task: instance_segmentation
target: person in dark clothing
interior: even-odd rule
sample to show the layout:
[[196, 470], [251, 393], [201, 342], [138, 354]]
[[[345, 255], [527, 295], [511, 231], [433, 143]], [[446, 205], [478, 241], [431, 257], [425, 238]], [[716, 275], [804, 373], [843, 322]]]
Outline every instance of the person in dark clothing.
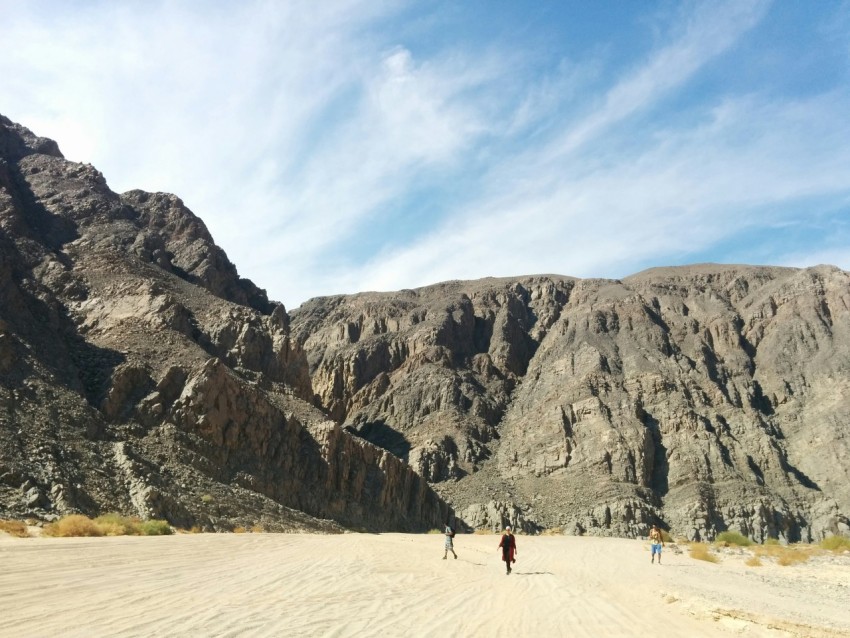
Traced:
[[515, 555], [517, 552], [515, 538], [511, 531], [511, 527], [506, 525], [505, 532], [502, 536], [499, 544], [502, 554], [502, 559], [506, 564], [506, 573], [508, 576], [511, 572], [511, 564], [516, 562]]

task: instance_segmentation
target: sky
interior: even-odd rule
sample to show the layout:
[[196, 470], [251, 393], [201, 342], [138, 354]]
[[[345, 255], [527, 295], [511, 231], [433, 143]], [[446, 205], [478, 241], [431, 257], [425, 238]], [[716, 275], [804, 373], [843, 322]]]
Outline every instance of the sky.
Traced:
[[0, 113], [57, 143], [67, 159], [97, 166], [115, 192], [138, 189], [176, 193], [205, 224], [239, 271], [292, 310], [312, 296], [412, 288], [447, 280], [539, 274], [621, 278], [650, 267], [708, 262], [804, 266], [828, 263], [850, 271], [850, 0], [607, 1], [391, 0], [168, 1], [0, 0]]

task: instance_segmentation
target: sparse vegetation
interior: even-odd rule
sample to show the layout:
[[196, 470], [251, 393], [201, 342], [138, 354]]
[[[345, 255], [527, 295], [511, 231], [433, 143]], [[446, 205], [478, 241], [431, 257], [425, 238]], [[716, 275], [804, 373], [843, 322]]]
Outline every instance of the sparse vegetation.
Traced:
[[263, 526], [259, 524], [254, 524], [256, 525], [252, 526], [250, 531], [253, 533], [264, 533], [265, 531], [264, 527]]
[[831, 551], [836, 553], [846, 551], [850, 551], [850, 538], [839, 536], [831, 536], [822, 540], [819, 545], [822, 549]]
[[816, 550], [812, 546], [806, 545], [783, 546], [778, 544], [773, 544], [753, 547], [754, 554], [758, 557], [766, 557], [774, 559], [778, 565], [785, 566], [807, 562]]
[[116, 513], [108, 513], [93, 520], [83, 515], [70, 515], [46, 526], [43, 531], [46, 536], [61, 537], [89, 537], [131, 535], [168, 535], [173, 532], [167, 521], [159, 520], [140, 521], [139, 519], [126, 517]]
[[769, 537], [769, 538], [765, 539], [764, 544], [764, 545], [771, 546], [777, 546], [781, 545], [778, 539]]
[[69, 515], [45, 526], [44, 533], [46, 536], [59, 537], [97, 537], [105, 535], [102, 529], [95, 521], [83, 515]]
[[751, 556], [745, 560], [745, 565], [752, 567], [758, 567], [764, 565], [761, 561], [758, 556]]
[[20, 521], [0, 520], [0, 532], [5, 532], [15, 537], [26, 538], [30, 536], [26, 524]]
[[719, 534], [718, 534], [715, 540], [716, 543], [727, 547], [732, 545], [742, 547], [750, 547], [753, 543], [749, 538], [738, 532], [730, 531], [725, 531]]
[[689, 550], [689, 555], [694, 559], [714, 563], [720, 562], [717, 556], [711, 552], [709, 547], [706, 543], [696, 542], [690, 545]]
[[167, 521], [161, 520], [149, 520], [141, 523], [141, 531], [142, 535], [154, 536], [155, 535], [172, 535], [172, 530]]
[[99, 526], [103, 532], [103, 535], [111, 536], [130, 535], [137, 535], [141, 534], [141, 519], [125, 517], [116, 513], [108, 513], [98, 517], [94, 520], [95, 524]]
[[541, 533], [541, 535], [546, 536], [556, 536], [563, 535], [563, 531], [561, 527], [555, 527], [551, 528], [544, 529]]

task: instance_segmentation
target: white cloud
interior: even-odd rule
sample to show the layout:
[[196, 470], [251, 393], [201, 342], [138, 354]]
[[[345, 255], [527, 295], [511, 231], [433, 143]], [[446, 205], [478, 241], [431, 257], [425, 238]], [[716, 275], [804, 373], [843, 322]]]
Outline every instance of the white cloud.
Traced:
[[[543, 77], [525, 52], [493, 49], [479, 42], [444, 42], [428, 55], [396, 38], [392, 20], [404, 15], [405, 2], [353, 0], [194, 4], [190, 2], [51, 4], [51, 10], [0, 0], [0, 40], [17, 55], [0, 57], [0, 112], [59, 142], [67, 157], [96, 164], [114, 189], [166, 190], [178, 194], [204, 221], [242, 273], [291, 306], [315, 295], [371, 289], [399, 289], [450, 279], [549, 272], [581, 276], [618, 276], [654, 257], [659, 264], [700, 251], [759, 224], [780, 222], [779, 209], [790, 201], [849, 191], [848, 149], [835, 141], [850, 138], [848, 92], [836, 91], [791, 102], [764, 95], [717, 95], [693, 107], [686, 123], [655, 118], [705, 67], [732, 50], [762, 18], [768, 5], [760, 0], [686, 4], [677, 30], [665, 35], [644, 59], [633, 61], [613, 85], [592, 91], [604, 75], [600, 59], [562, 59], [561, 66]], [[433, 217], [403, 239], [392, 239], [399, 213], [423, 184], [438, 189], [450, 184]], [[367, 259], [359, 246], [389, 246]]]

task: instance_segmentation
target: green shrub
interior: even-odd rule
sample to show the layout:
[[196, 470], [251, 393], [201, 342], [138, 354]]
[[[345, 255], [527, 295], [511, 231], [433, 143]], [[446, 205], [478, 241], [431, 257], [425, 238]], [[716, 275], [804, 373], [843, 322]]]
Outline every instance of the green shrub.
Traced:
[[149, 520], [141, 523], [140, 527], [142, 535], [172, 535], [172, 530], [168, 522], [163, 520]]
[[743, 547], [747, 547], [753, 544], [751, 540], [738, 532], [730, 531], [725, 531], [717, 535], [715, 542], [719, 544], [723, 544], [727, 546], [732, 545]]
[[776, 546], [780, 545], [780, 544], [779, 540], [775, 538], [770, 537], [764, 540], [764, 545], [771, 546]]
[[820, 547], [823, 549], [835, 552], [850, 551], [850, 538], [839, 536], [831, 536], [824, 539], [820, 542]]
[[132, 535], [137, 535], [141, 534], [141, 521], [137, 518], [126, 517], [117, 513], [112, 512], [97, 517], [94, 521], [100, 528], [104, 535], [109, 536]]

